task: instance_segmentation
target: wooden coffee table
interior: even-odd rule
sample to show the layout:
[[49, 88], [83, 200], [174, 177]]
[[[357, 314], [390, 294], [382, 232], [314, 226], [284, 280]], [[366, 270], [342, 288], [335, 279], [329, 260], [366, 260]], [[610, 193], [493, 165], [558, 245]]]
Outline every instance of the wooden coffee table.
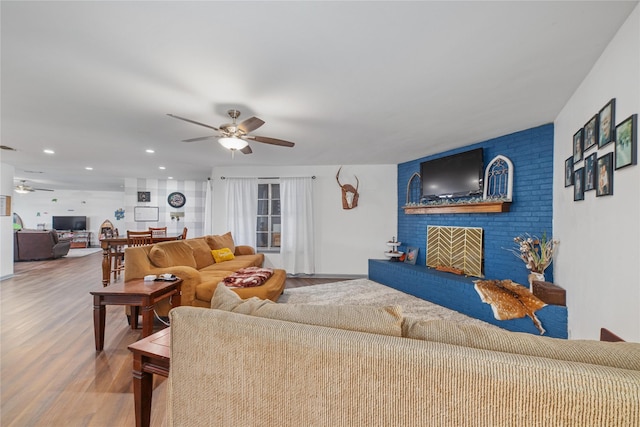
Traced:
[[182, 279], [177, 278], [173, 281], [159, 281], [145, 282], [141, 279], [137, 279], [118, 284], [114, 284], [95, 291], [90, 292], [94, 299], [94, 330], [96, 351], [102, 351], [104, 344], [106, 305], [125, 305], [131, 307], [131, 329], [137, 328], [138, 310], [142, 308], [142, 338], [147, 337], [153, 333], [153, 308], [155, 303], [163, 299], [172, 297], [172, 303], [174, 307], [181, 305], [181, 291]]
[[133, 380], [136, 426], [139, 427], [148, 427], [150, 424], [150, 420], [153, 386], [153, 373], [164, 377], [168, 377], [170, 366], [170, 348], [171, 328], [166, 328], [132, 344], [128, 348], [133, 352]]

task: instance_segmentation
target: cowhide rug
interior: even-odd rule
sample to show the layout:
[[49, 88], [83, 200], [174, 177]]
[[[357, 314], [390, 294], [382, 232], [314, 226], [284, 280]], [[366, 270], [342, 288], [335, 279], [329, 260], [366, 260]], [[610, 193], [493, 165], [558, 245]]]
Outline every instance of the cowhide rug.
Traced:
[[520, 318], [529, 316], [541, 334], [545, 334], [545, 330], [534, 312], [547, 305], [536, 297], [525, 287], [510, 280], [479, 280], [474, 282], [475, 288], [483, 302], [490, 304], [495, 318], [499, 320], [506, 320]]

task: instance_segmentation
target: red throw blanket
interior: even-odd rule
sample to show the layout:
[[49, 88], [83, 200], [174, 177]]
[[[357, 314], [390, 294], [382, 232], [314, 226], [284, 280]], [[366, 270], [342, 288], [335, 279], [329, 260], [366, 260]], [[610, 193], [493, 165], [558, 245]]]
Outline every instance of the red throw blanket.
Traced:
[[253, 267], [248, 267], [239, 270], [227, 277], [223, 279], [226, 286], [231, 287], [254, 287], [262, 285], [265, 281], [269, 279], [273, 273], [273, 270], [267, 268]]

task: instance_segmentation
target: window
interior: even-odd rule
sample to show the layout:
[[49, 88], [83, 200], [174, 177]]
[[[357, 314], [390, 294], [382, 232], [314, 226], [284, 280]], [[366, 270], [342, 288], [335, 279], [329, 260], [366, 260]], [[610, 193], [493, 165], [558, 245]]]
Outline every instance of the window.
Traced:
[[257, 237], [256, 235], [257, 250], [263, 252], [280, 252], [281, 224], [280, 191], [280, 185], [278, 181], [268, 180], [271, 182], [259, 182], [258, 187]]

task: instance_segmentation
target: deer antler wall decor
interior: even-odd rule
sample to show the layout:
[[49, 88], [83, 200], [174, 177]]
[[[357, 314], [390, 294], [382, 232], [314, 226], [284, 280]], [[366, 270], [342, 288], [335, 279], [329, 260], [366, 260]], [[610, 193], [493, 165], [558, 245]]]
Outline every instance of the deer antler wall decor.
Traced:
[[342, 194], [342, 205], [343, 209], [348, 210], [357, 207], [358, 199], [359, 195], [358, 191], [359, 183], [357, 176], [355, 176], [357, 184], [355, 188], [349, 184], [342, 185], [339, 180], [339, 175], [342, 167], [341, 166], [336, 175], [336, 179], [338, 184], [341, 188]]

